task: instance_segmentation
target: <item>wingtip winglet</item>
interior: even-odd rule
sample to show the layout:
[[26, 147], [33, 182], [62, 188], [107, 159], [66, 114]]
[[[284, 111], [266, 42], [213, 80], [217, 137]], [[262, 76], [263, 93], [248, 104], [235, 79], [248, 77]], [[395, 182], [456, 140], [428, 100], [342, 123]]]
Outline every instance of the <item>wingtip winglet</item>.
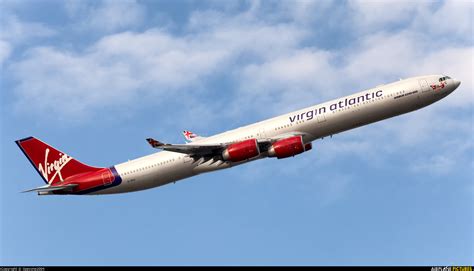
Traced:
[[156, 148], [164, 145], [163, 143], [152, 138], [148, 138], [146, 139], [149, 144], [154, 148]]

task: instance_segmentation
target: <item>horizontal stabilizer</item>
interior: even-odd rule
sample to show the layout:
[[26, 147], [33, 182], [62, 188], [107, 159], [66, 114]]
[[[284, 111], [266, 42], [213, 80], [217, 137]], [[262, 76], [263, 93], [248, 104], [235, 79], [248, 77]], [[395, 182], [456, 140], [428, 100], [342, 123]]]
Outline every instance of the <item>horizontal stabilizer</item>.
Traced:
[[29, 192], [34, 192], [32, 191], [41, 192], [46, 192], [59, 191], [61, 190], [66, 191], [70, 191], [79, 184], [68, 184], [66, 185], [59, 185], [53, 186], [47, 185], [32, 189], [24, 191], [22, 191], [22, 193]]

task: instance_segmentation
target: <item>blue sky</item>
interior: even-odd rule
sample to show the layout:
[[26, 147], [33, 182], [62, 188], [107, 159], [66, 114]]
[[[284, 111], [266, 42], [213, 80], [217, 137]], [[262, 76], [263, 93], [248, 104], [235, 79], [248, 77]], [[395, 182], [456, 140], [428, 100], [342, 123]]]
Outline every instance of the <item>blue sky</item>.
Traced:
[[[1, 122], [1, 186], [0, 264], [51, 265], [269, 264], [360, 265], [376, 264], [443, 265], [474, 263], [473, 202], [474, 187], [473, 124], [473, 3], [468, 1], [402, 2], [330, 1], [13, 1], [2, 0], [0, 4]], [[151, 136], [169, 142], [182, 142], [181, 131], [185, 128], [206, 136], [402, 78], [433, 73], [443, 73], [461, 80], [462, 84], [454, 93], [437, 103], [415, 112], [317, 141], [312, 151], [290, 159], [279, 160], [269, 159], [222, 171], [201, 175], [174, 184], [140, 192], [107, 196], [74, 196], [42, 197], [17, 192], [42, 185], [41, 180], [13, 141], [33, 134], [89, 165], [107, 166], [152, 153], [144, 139]]]

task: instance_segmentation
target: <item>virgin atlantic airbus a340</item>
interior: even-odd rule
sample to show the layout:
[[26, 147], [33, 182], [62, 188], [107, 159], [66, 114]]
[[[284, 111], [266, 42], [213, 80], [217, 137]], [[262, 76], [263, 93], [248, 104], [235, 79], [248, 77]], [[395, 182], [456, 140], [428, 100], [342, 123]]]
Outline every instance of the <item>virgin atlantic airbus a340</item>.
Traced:
[[431, 75], [411, 78], [380, 86], [273, 118], [208, 137], [201, 137], [189, 131], [183, 131], [188, 144], [167, 144], [151, 138], [146, 139], [149, 144], [160, 151], [150, 155], [109, 167], [92, 167], [77, 160], [34, 137], [29, 137], [15, 141], [43, 179], [46, 185], [26, 191], [36, 191], [40, 195], [63, 194], [107, 194], [131, 192], [160, 186], [206, 172], [227, 168], [263, 158], [274, 158], [281, 159], [291, 157], [310, 150], [314, 140], [419, 109], [442, 99], [452, 92], [460, 85], [460, 81], [445, 75]]

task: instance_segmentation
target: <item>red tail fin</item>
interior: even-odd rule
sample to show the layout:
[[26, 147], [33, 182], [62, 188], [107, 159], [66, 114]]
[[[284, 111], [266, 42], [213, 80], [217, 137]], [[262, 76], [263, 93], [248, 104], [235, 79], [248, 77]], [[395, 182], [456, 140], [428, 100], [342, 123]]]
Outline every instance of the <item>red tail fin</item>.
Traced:
[[47, 183], [51, 185], [61, 182], [74, 175], [94, 171], [102, 168], [92, 167], [78, 161], [66, 154], [33, 137], [29, 137], [16, 141], [17, 144], [30, 161], [44, 180]]

